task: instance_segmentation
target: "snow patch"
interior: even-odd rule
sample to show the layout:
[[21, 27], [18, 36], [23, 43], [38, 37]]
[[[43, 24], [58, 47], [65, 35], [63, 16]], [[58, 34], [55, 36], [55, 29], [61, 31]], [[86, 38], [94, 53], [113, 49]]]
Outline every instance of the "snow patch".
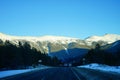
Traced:
[[65, 50], [67, 55], [70, 55], [68, 49], [67, 48], [63, 46]]
[[14, 70], [2, 71], [0, 73], [0, 78], [1, 78], [14, 75], [27, 72], [32, 71], [32, 69], [28, 69], [24, 70]]
[[0, 78], [2, 78], [15, 75], [18, 74], [24, 73], [32, 71], [41, 69], [45, 69], [49, 67], [41, 67], [39, 68], [31, 69], [27, 69], [15, 70], [10, 70], [4, 71], [0, 71]]
[[92, 64], [91, 64], [79, 66], [77, 67], [88, 68], [98, 70], [100, 70], [110, 72], [115, 72], [120, 73], [120, 66], [111, 66], [100, 64], [94, 63]]

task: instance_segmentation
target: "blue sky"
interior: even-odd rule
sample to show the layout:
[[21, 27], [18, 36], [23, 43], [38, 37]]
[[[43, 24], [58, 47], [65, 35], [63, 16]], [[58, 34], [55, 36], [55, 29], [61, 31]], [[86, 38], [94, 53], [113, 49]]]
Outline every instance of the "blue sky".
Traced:
[[120, 0], [0, 0], [0, 32], [7, 34], [21, 36], [42, 36], [47, 35], [64, 36], [73, 37], [82, 38], [82, 39], [92, 35], [103, 35], [107, 33], [118, 34], [120, 34]]

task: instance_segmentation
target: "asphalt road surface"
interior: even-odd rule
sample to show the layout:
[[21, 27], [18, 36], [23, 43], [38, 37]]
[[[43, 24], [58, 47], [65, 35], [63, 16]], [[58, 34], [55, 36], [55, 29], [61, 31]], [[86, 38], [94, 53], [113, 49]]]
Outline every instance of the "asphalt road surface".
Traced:
[[39, 70], [37, 70], [25, 73], [12, 76], [7, 77], [5, 78], [1, 78], [0, 80], [120, 80], [120, 74], [117, 73], [105, 72], [97, 70], [88, 69], [84, 68], [68, 67], [52, 67], [54, 68], [50, 68]]

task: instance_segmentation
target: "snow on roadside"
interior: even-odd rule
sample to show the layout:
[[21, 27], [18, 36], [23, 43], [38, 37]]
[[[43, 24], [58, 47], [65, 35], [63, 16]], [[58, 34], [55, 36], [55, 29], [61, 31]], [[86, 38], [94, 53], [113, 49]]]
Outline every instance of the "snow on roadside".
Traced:
[[88, 68], [98, 70], [106, 71], [111, 72], [115, 72], [120, 73], [120, 66], [110, 66], [101, 64], [93, 63], [91, 64], [79, 66], [78, 67]]
[[0, 71], [0, 78], [2, 78], [14, 75], [23, 73], [32, 71], [42, 69], [49, 68], [47, 67], [41, 67], [39, 68], [31, 69], [27, 69], [15, 70], [10, 70], [4, 71]]

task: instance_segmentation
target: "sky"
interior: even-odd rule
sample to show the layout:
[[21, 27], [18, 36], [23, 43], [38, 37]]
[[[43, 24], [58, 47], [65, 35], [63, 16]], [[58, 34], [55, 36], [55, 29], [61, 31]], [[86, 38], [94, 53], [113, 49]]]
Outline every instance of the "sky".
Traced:
[[89, 36], [96, 35], [101, 36], [107, 33], [110, 34], [119, 34], [120, 36], [120, 0], [0, 0], [0, 32], [6, 34], [18, 36], [43, 36], [47, 35], [62, 36], [72, 37], [79, 38], [83, 39]]

